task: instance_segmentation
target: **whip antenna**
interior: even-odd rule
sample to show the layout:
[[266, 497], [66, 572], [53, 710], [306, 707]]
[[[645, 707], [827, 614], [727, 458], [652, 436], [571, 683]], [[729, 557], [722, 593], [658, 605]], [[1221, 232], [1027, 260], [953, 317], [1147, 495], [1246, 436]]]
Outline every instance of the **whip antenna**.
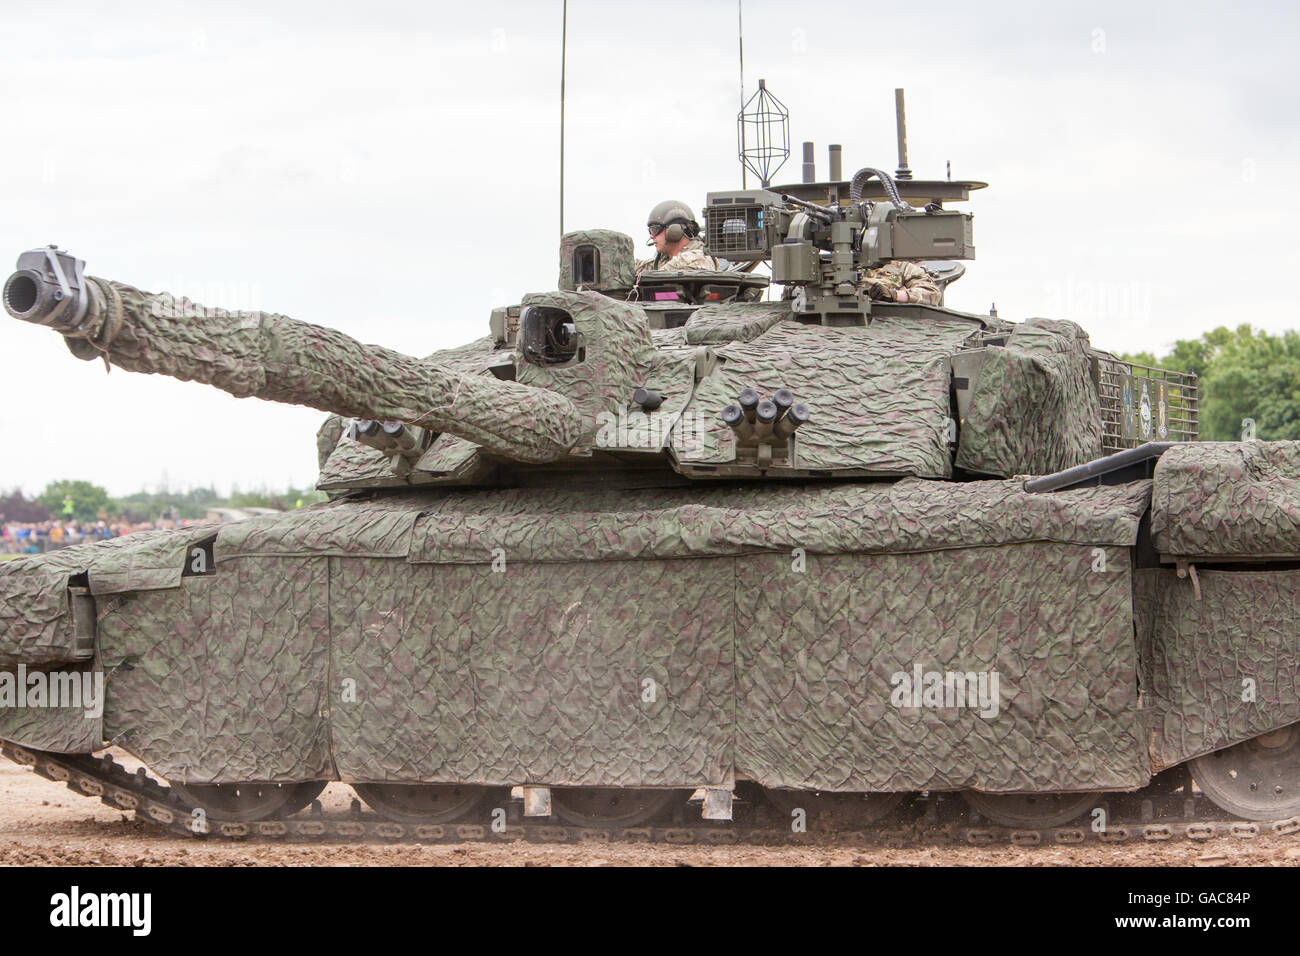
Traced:
[[[739, 55], [739, 104], [742, 114], [745, 106], [743, 62], [743, 0], [738, 0], [738, 33]], [[747, 167], [742, 163], [742, 189], [747, 188]]]
[[559, 213], [560, 235], [564, 235], [564, 127], [565, 87], [567, 32], [567, 0], [563, 0], [562, 9], [562, 48], [561, 71], [559, 175]]

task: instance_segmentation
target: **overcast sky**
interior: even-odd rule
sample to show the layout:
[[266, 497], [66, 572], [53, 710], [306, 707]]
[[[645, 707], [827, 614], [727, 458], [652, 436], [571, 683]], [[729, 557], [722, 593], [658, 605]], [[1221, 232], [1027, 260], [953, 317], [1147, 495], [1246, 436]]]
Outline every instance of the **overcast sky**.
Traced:
[[[416, 355], [484, 335], [490, 308], [556, 285], [561, 3], [221, 2], [31, 4], [1, 0], [0, 270], [24, 249], [55, 241], [87, 261], [89, 273], [219, 306], [278, 311]], [[1038, 314], [1080, 321], [1101, 348], [1161, 351], [1175, 339], [1246, 321], [1273, 331], [1300, 326], [1290, 281], [1298, 272], [1296, 175], [1300, 153], [1300, 17], [1295, 3], [782, 3], [744, 2], [746, 92], [762, 77], [789, 109], [792, 156], [777, 180], [799, 178], [799, 142], [815, 141], [819, 176], [825, 176], [827, 143], [844, 144], [844, 169], [896, 166], [892, 89], [906, 87], [911, 165], [920, 177], [988, 180], [972, 201], [978, 258], [947, 295], [952, 307], [1020, 319]], [[736, 3], [569, 2], [565, 227], [615, 227], [642, 241], [646, 210], [669, 196], [700, 207], [707, 190], [738, 188]], [[36, 492], [54, 478], [87, 478], [120, 495], [145, 487], [312, 484], [318, 411], [231, 398], [218, 390], [76, 361], [54, 332], [0, 316], [0, 487]]]

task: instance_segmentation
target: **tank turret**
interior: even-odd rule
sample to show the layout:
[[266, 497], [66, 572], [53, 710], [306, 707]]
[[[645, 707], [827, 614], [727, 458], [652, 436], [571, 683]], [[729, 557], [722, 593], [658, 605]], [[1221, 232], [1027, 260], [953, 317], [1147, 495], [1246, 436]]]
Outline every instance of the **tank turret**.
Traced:
[[[931, 305], [880, 300], [855, 277], [887, 256], [920, 260], [943, 248], [955, 256], [972, 255], [969, 215], [907, 205], [886, 173], [865, 169], [853, 178], [847, 202], [823, 205], [788, 194], [711, 195], [706, 211], [709, 241], [741, 264], [769, 259], [786, 295], [774, 301], [749, 301], [768, 280], [739, 271], [643, 273], [627, 291], [626, 243], [608, 231], [568, 234], [563, 241], [561, 284], [576, 288], [527, 295], [518, 306], [494, 310], [490, 335], [468, 346], [421, 359], [357, 341], [342, 333], [273, 313], [224, 310], [86, 275], [83, 262], [52, 246], [23, 253], [4, 287], [4, 305], [13, 317], [57, 329], [77, 356], [130, 370], [207, 383], [235, 395], [314, 407], [337, 416], [321, 430], [319, 488], [329, 491], [415, 484], [490, 484], [500, 469], [588, 462], [613, 473], [654, 467], [689, 479], [867, 477], [1045, 474], [1077, 466], [1124, 446], [1103, 441], [1132, 416], [1104, 400], [1126, 374], [1123, 364], [1092, 349], [1084, 330], [1067, 321], [1032, 320], [1018, 325]], [[863, 202], [863, 186], [873, 178], [891, 199]], [[1156, 392], [1163, 423], [1181, 391]]]

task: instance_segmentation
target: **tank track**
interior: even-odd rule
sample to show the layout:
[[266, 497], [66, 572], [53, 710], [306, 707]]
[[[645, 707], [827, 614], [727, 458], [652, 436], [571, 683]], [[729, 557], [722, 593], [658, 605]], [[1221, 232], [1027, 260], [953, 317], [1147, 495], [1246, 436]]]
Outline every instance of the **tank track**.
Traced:
[[911, 821], [887, 820], [868, 829], [834, 828], [798, 833], [771, 824], [766, 807], [752, 804], [731, 823], [693, 821], [635, 827], [576, 827], [520, 818], [517, 807], [509, 811], [504, 831], [480, 824], [417, 825], [394, 823], [361, 811], [358, 801], [346, 817], [321, 814], [318, 804], [292, 817], [251, 823], [214, 821], [197, 826], [191, 808], [176, 792], [139, 770], [132, 774], [106, 754], [100, 757], [49, 753], [2, 741], [0, 752], [16, 763], [81, 795], [100, 798], [107, 806], [135, 813], [137, 818], [176, 836], [293, 842], [459, 843], [472, 841], [483, 842], [589, 843], [634, 842], [686, 845], [813, 845], [822, 844], [922, 845], [933, 843], [1024, 846], [1167, 841], [1178, 839], [1199, 841], [1228, 836], [1247, 840], [1265, 834], [1296, 836], [1300, 831], [1300, 816], [1265, 823], [1230, 819], [1207, 799], [1154, 786], [1132, 794], [1099, 794], [1098, 804], [1107, 808], [1108, 824], [1098, 831], [1086, 823], [1039, 829], [1019, 829], [958, 818], [962, 800], [927, 800], [926, 810]]

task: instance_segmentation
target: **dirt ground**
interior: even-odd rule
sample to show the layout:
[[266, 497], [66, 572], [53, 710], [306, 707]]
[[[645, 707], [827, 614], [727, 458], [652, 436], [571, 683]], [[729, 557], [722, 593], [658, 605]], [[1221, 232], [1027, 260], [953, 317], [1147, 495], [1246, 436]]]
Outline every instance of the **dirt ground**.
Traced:
[[[754, 846], [702, 847], [640, 844], [554, 845], [532, 843], [420, 845], [238, 843], [173, 837], [103, 804], [0, 758], [0, 865], [146, 866], [157, 865], [231, 866], [296, 865], [351, 866], [429, 865], [440, 866], [752, 866], [979, 866], [983, 865], [1070, 866], [1300, 866], [1300, 836], [1262, 836], [1248, 840], [1226, 837], [1203, 842], [1181, 841], [1025, 848], [946, 845], [908, 847], [818, 846], [766, 847]], [[352, 797], [349, 787], [332, 783], [321, 798], [326, 811], [347, 809]]]

